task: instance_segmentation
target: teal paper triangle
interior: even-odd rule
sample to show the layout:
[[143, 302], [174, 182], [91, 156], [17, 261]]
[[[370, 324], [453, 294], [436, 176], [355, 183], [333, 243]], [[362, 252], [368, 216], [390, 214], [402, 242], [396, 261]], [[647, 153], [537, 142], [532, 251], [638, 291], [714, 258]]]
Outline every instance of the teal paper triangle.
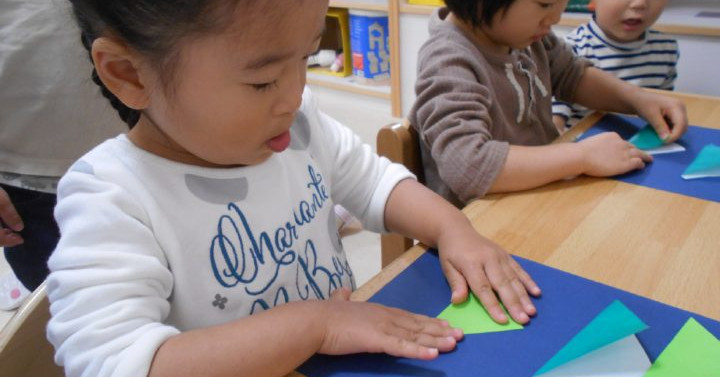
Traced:
[[590, 352], [648, 328], [648, 326], [623, 304], [616, 300], [607, 307], [599, 314], [584, 328], [577, 334], [541, 368], [534, 374], [536, 376], [549, 371], [558, 366], [580, 357]]
[[523, 329], [523, 326], [516, 322], [508, 315], [504, 307], [503, 308], [509, 321], [505, 324], [499, 324], [493, 320], [474, 294], [470, 293], [466, 301], [459, 304], [452, 304], [442, 311], [437, 317], [448, 321], [452, 327], [461, 328], [465, 334], [472, 334]]
[[634, 136], [629, 139], [629, 142], [636, 146], [638, 149], [645, 150], [657, 148], [665, 144], [662, 139], [660, 139], [654, 128], [650, 124], [646, 124], [643, 128], [638, 131]]
[[702, 149], [698, 155], [682, 174], [687, 175], [691, 174], [712, 175], [714, 171], [717, 176], [720, 169], [720, 147], [713, 144], [708, 144]]

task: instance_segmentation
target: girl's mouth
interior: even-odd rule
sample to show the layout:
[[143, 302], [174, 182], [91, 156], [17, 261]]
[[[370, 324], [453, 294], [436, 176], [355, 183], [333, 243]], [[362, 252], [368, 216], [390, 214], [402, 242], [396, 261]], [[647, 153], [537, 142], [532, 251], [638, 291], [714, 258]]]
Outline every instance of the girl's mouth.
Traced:
[[283, 151], [289, 147], [291, 140], [290, 132], [288, 130], [274, 137], [267, 141], [266, 145], [274, 152], [278, 153]]

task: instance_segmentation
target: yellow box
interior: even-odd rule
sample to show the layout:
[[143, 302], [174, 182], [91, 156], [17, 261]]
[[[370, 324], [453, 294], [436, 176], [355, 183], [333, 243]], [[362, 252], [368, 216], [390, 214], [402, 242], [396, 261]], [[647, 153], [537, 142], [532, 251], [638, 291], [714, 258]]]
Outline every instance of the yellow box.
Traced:
[[331, 49], [343, 54], [343, 69], [338, 72], [331, 71], [329, 68], [321, 67], [309, 67], [307, 72], [311, 72], [341, 77], [352, 75], [352, 66], [349, 30], [349, 17], [348, 10], [343, 8], [329, 8], [325, 18], [326, 26], [326, 30], [321, 40], [319, 49]]
[[407, 0], [408, 5], [409, 4], [420, 5], [430, 5], [443, 6], [445, 5], [443, 0]]

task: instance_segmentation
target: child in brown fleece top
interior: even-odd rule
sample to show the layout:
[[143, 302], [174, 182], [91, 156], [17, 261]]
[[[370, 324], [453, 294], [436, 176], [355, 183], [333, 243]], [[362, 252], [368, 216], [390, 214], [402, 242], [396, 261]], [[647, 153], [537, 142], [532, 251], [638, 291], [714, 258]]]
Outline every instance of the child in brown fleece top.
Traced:
[[649, 121], [667, 142], [677, 140], [688, 127], [685, 107], [680, 101], [642, 90], [591, 66], [590, 62], [574, 56], [572, 49], [550, 31], [551, 26], [559, 21], [568, 0], [446, 0], [447, 7], [439, 9], [430, 19], [430, 37], [420, 50], [416, 88], [417, 99], [409, 116], [412, 124], [419, 131], [427, 185], [459, 206], [488, 193], [524, 190], [575, 175], [610, 176], [641, 168], [652, 158], [622, 139], [615, 133], [604, 133], [576, 143], [549, 144], [560, 134], [552, 122], [552, 96], [599, 110], [637, 114]]

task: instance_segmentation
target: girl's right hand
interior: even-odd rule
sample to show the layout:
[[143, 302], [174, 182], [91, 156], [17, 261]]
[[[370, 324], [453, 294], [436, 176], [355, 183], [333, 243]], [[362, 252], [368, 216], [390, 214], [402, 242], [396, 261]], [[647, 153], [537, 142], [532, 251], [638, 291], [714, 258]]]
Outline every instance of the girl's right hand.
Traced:
[[584, 174], [599, 177], [612, 176], [624, 173], [632, 170], [644, 168], [646, 163], [652, 162], [652, 156], [640, 150], [630, 143], [624, 140], [616, 132], [606, 132], [592, 136], [577, 143], [582, 152], [585, 167]]
[[372, 303], [349, 301], [350, 290], [342, 289], [335, 292], [330, 300], [325, 301], [326, 332], [318, 353], [336, 355], [364, 352], [375, 353], [386, 353], [393, 356], [428, 360], [437, 357], [439, 352], [451, 351], [463, 336], [462, 330], [452, 328], [446, 321]]

